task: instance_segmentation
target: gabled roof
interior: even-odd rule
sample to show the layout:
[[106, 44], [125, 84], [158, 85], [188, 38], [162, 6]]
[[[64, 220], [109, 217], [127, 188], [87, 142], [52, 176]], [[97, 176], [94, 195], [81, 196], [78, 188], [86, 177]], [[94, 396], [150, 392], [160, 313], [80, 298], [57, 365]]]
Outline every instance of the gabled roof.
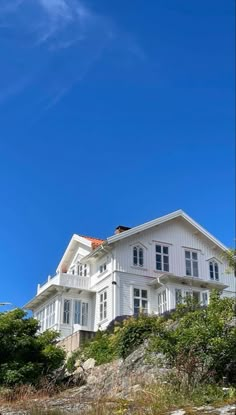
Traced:
[[173, 219], [179, 218], [183, 219], [194, 227], [198, 231], [203, 235], [215, 245], [221, 249], [221, 250], [226, 251], [228, 248], [212, 235], [205, 229], [195, 221], [182, 210], [178, 210], [171, 213], [158, 218], [138, 226], [134, 227], [119, 234], [117, 234], [107, 238], [108, 244], [111, 244], [122, 240], [126, 238], [134, 235], [138, 233], [167, 222]]
[[96, 257], [104, 253], [104, 249], [105, 245], [107, 248], [114, 243], [117, 242], [151, 228], [162, 224], [174, 219], [181, 218], [194, 227], [196, 231], [197, 231], [210, 241], [221, 250], [226, 251], [229, 249], [217, 239], [189, 216], [182, 210], [178, 210], [171, 213], [132, 228], [126, 230], [121, 233], [113, 235], [105, 240], [93, 237], [87, 236], [78, 235], [74, 234], [58, 266], [57, 270], [59, 270], [68, 264], [73, 258], [78, 248], [78, 244], [80, 243], [90, 248], [90, 252], [84, 257], [84, 261], [90, 258]]
[[71, 239], [63, 255], [59, 264], [58, 263], [57, 271], [65, 269], [66, 271], [69, 264], [74, 257], [77, 251], [79, 244], [81, 244], [88, 247], [90, 251], [94, 250], [100, 245], [103, 243], [103, 240], [96, 238], [74, 234]]
[[106, 242], [103, 239], [91, 237], [90, 236], [78, 235], [92, 242], [92, 248], [93, 250], [97, 248], [99, 246], [104, 242]]

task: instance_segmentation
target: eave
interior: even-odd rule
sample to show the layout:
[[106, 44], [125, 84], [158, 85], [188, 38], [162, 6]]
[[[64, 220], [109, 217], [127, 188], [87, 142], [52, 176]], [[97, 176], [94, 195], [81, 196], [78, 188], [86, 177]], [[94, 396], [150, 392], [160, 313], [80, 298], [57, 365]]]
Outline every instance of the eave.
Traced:
[[149, 285], [158, 287], [159, 288], [165, 284], [169, 282], [178, 284], [180, 285], [193, 287], [206, 289], [209, 290], [216, 289], [221, 291], [227, 288], [228, 286], [218, 281], [207, 280], [196, 277], [186, 276], [179, 276], [171, 274], [166, 273], [161, 275], [154, 280]]
[[94, 293], [95, 291], [91, 289], [85, 289], [66, 286], [55, 285], [53, 284], [29, 301], [23, 308], [26, 309], [34, 311], [36, 308], [40, 307], [40, 305], [45, 303], [46, 301], [55, 296], [64, 292], [70, 293], [72, 292], [78, 295], [79, 294], [83, 291]]

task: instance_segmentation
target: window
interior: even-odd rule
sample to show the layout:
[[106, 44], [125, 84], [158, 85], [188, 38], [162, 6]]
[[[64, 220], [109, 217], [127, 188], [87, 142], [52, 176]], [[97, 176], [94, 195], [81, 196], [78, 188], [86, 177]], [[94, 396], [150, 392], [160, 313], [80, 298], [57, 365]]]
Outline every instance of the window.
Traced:
[[74, 303], [74, 324], [79, 324], [83, 326], [87, 326], [88, 324], [88, 303], [82, 302], [82, 304], [80, 300], [75, 300]]
[[161, 314], [165, 312], [166, 310], [167, 312], [167, 297], [166, 290], [162, 291], [162, 292], [158, 294], [158, 313]]
[[51, 327], [55, 324], [55, 301], [46, 306], [45, 311], [45, 329], [47, 329]]
[[156, 270], [161, 271], [169, 271], [169, 247], [167, 246], [160, 245], [156, 245]]
[[205, 307], [208, 303], [208, 293], [207, 292], [203, 292], [202, 295], [202, 303]]
[[49, 305], [49, 327], [52, 327], [55, 323], [55, 301], [53, 302]]
[[186, 270], [186, 274], [187, 276], [191, 276], [198, 277], [198, 256], [197, 252], [189, 251], [185, 251], [185, 258]]
[[219, 281], [219, 267], [217, 262], [215, 261], [210, 261], [209, 264], [210, 279], [213, 280]]
[[86, 303], [82, 302], [82, 314], [81, 325], [84, 326], [88, 326], [88, 303]]
[[100, 273], [102, 273], [106, 271], [107, 267], [106, 263], [105, 263], [101, 265], [100, 265], [99, 269]]
[[80, 324], [81, 308], [81, 302], [79, 300], [75, 300], [74, 303], [74, 324]]
[[177, 305], [182, 303], [182, 290], [180, 289], [175, 289], [175, 301], [176, 307]]
[[71, 304], [71, 300], [65, 299], [64, 302], [63, 319], [63, 323], [65, 324], [69, 324], [70, 322], [70, 316]]
[[44, 308], [38, 312], [35, 317], [39, 322], [40, 327], [39, 330], [41, 332], [43, 332], [45, 328], [45, 310]]
[[136, 247], [133, 247], [133, 264], [134, 266], [138, 266], [143, 267], [144, 257], [143, 252], [143, 248], [138, 246], [134, 246]]
[[198, 291], [185, 291], [185, 302], [188, 302], [189, 300], [193, 301], [193, 299], [195, 303], [200, 303], [200, 292]]
[[107, 291], [102, 291], [104, 292], [100, 293], [100, 321], [102, 321], [106, 319], [107, 317]]
[[137, 315], [141, 312], [145, 314], [149, 313], [148, 312], [148, 295], [147, 290], [140, 289], [136, 288], [135, 287], [133, 292], [134, 306], [134, 314]]
[[78, 267], [78, 275], [82, 277], [84, 276], [85, 278], [87, 275], [87, 264], [81, 265], [83, 264], [79, 264]]

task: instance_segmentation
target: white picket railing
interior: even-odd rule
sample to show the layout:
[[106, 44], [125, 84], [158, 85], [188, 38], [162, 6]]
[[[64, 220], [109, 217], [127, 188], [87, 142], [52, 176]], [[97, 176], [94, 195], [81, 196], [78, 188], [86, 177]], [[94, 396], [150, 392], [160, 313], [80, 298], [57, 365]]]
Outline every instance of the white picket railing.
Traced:
[[38, 284], [37, 291], [37, 295], [41, 293], [47, 289], [49, 287], [53, 285], [63, 286], [71, 288], [75, 288], [85, 290], [89, 290], [90, 286], [90, 278], [88, 277], [81, 277], [81, 276], [64, 273], [59, 273], [54, 276], [48, 276], [48, 278], [46, 282], [42, 284]]

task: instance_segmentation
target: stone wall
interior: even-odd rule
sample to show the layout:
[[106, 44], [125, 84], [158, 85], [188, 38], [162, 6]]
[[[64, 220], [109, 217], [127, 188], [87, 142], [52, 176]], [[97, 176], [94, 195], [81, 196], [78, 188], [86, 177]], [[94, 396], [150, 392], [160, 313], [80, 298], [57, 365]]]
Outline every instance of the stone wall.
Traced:
[[80, 330], [58, 342], [58, 346], [62, 347], [68, 353], [70, 353], [77, 349], [87, 341], [91, 339], [95, 336], [95, 332], [82, 330]]

